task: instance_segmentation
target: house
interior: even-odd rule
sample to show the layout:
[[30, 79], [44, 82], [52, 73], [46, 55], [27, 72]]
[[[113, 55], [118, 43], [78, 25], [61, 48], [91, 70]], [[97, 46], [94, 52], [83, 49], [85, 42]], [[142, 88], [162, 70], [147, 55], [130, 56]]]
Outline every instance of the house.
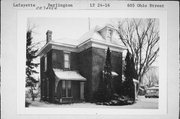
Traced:
[[147, 88], [154, 86], [159, 85], [159, 67], [157, 66], [150, 66], [148, 71], [146, 72], [142, 78], [142, 83], [141, 81], [140, 86], [145, 86]]
[[99, 83], [100, 75], [104, 68], [106, 53], [107, 48], [109, 47], [111, 51], [111, 57], [112, 71], [114, 88], [116, 91], [116, 87], [118, 87], [118, 82], [122, 77], [122, 53], [126, 48], [122, 42], [116, 38], [115, 30], [109, 25], [105, 25], [104, 27], [96, 27], [83, 35], [80, 39], [76, 40], [65, 39], [53, 40], [52, 37], [52, 31], [47, 30], [46, 37], [46, 43], [41, 49], [38, 54], [40, 57], [40, 67], [41, 89], [41, 100], [52, 102], [57, 102], [64, 103], [86, 101], [92, 102], [94, 98], [94, 92], [97, 91]]

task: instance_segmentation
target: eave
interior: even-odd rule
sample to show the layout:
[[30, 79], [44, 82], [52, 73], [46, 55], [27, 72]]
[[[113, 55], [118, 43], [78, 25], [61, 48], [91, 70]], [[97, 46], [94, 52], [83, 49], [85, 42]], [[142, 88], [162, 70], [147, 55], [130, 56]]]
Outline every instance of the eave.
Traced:
[[51, 41], [46, 44], [38, 51], [37, 56], [40, 56], [41, 58], [42, 55], [47, 53], [48, 52], [52, 49], [62, 50], [66, 49], [67, 50], [72, 51], [76, 50], [76, 46], [74, 45], [62, 43], [57, 42], [53, 41]]
[[41, 56], [45, 54], [51, 50], [52, 49], [67, 51], [74, 52], [80, 52], [91, 47], [99, 48], [101, 49], [105, 49], [105, 50], [109, 47], [111, 51], [122, 52], [127, 49], [126, 47], [119, 45], [112, 44], [111, 42], [105, 42], [94, 39], [89, 39], [85, 41], [84, 42], [79, 44], [80, 45], [73, 45], [64, 43], [54, 42], [56, 41], [51, 41], [44, 45], [37, 54], [39, 56]]

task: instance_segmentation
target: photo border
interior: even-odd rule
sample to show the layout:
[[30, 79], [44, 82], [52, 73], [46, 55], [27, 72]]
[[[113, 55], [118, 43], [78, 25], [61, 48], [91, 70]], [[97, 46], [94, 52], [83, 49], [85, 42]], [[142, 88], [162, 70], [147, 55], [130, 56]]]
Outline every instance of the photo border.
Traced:
[[[167, 91], [168, 93], [167, 74], [167, 12], [165, 11], [153, 10], [142, 10], [144, 11], [136, 10], [72, 10], [50, 11], [41, 11], [27, 10], [25, 11], [18, 11], [17, 18], [17, 73], [17, 113], [20, 114], [102, 114], [106, 115], [107, 114], [122, 115], [126, 114], [131, 115], [150, 115], [148, 114], [154, 115], [158, 115], [167, 114], [167, 104], [168, 106], [167, 99], [168, 96]], [[34, 108], [26, 108], [25, 105], [25, 71], [26, 63], [25, 65], [26, 57], [26, 42], [25, 38], [26, 40], [27, 23], [27, 19], [31, 17], [37, 17], [35, 18], [42, 17], [52, 18], [69, 17], [77, 17], [75, 18], [82, 17], [89, 17], [112, 18], [158, 18], [159, 20], [160, 38], [159, 48], [160, 46], [159, 56], [160, 54], [159, 61], [159, 104], [159, 108], [157, 109], [113, 109], [105, 108], [107, 109], [101, 108], [103, 109], [85, 108], [50, 108], [46, 107], [44, 108], [40, 107]]]

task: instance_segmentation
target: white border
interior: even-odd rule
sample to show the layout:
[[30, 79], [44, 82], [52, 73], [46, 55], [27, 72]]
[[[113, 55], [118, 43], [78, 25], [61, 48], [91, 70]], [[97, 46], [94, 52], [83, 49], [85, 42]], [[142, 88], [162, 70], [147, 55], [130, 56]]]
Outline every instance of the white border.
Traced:
[[[167, 13], [166, 11], [146, 10], [141, 11], [139, 10], [75, 10], [47, 11], [32, 11], [34, 10], [28, 11], [29, 10], [25, 11], [19, 11], [17, 15], [18, 20], [17, 21], [17, 47], [17, 101], [17, 113], [20, 114], [113, 114], [118, 115], [122, 114], [135, 115], [158, 115], [167, 114]], [[42, 107], [36, 108], [25, 108], [25, 64], [26, 54], [25, 56], [26, 48], [26, 38], [27, 18], [29, 18], [30, 17], [65, 17], [89, 17], [112, 18], [159, 18], [160, 22], [160, 44], [159, 75], [160, 80], [159, 81], [160, 86], [159, 84], [160, 89], [159, 94], [160, 94], [159, 103], [159, 108], [157, 109], [113, 109], [105, 108], [107, 109], [83, 108], [40, 108]]]

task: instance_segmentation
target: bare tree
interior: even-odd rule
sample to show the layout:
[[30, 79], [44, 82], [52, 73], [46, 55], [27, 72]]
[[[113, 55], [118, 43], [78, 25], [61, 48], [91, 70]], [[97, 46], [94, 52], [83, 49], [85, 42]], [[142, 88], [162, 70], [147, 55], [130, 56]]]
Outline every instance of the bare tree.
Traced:
[[153, 63], [157, 59], [159, 50], [159, 46], [158, 42], [160, 38], [159, 35], [159, 26], [158, 19], [123, 19], [118, 23], [117, 32], [119, 36], [119, 37], [132, 54], [134, 58], [135, 66], [135, 68], [137, 72], [137, 78], [141, 84], [142, 81], [142, 78], [145, 73], [149, 70], [149, 68]]

